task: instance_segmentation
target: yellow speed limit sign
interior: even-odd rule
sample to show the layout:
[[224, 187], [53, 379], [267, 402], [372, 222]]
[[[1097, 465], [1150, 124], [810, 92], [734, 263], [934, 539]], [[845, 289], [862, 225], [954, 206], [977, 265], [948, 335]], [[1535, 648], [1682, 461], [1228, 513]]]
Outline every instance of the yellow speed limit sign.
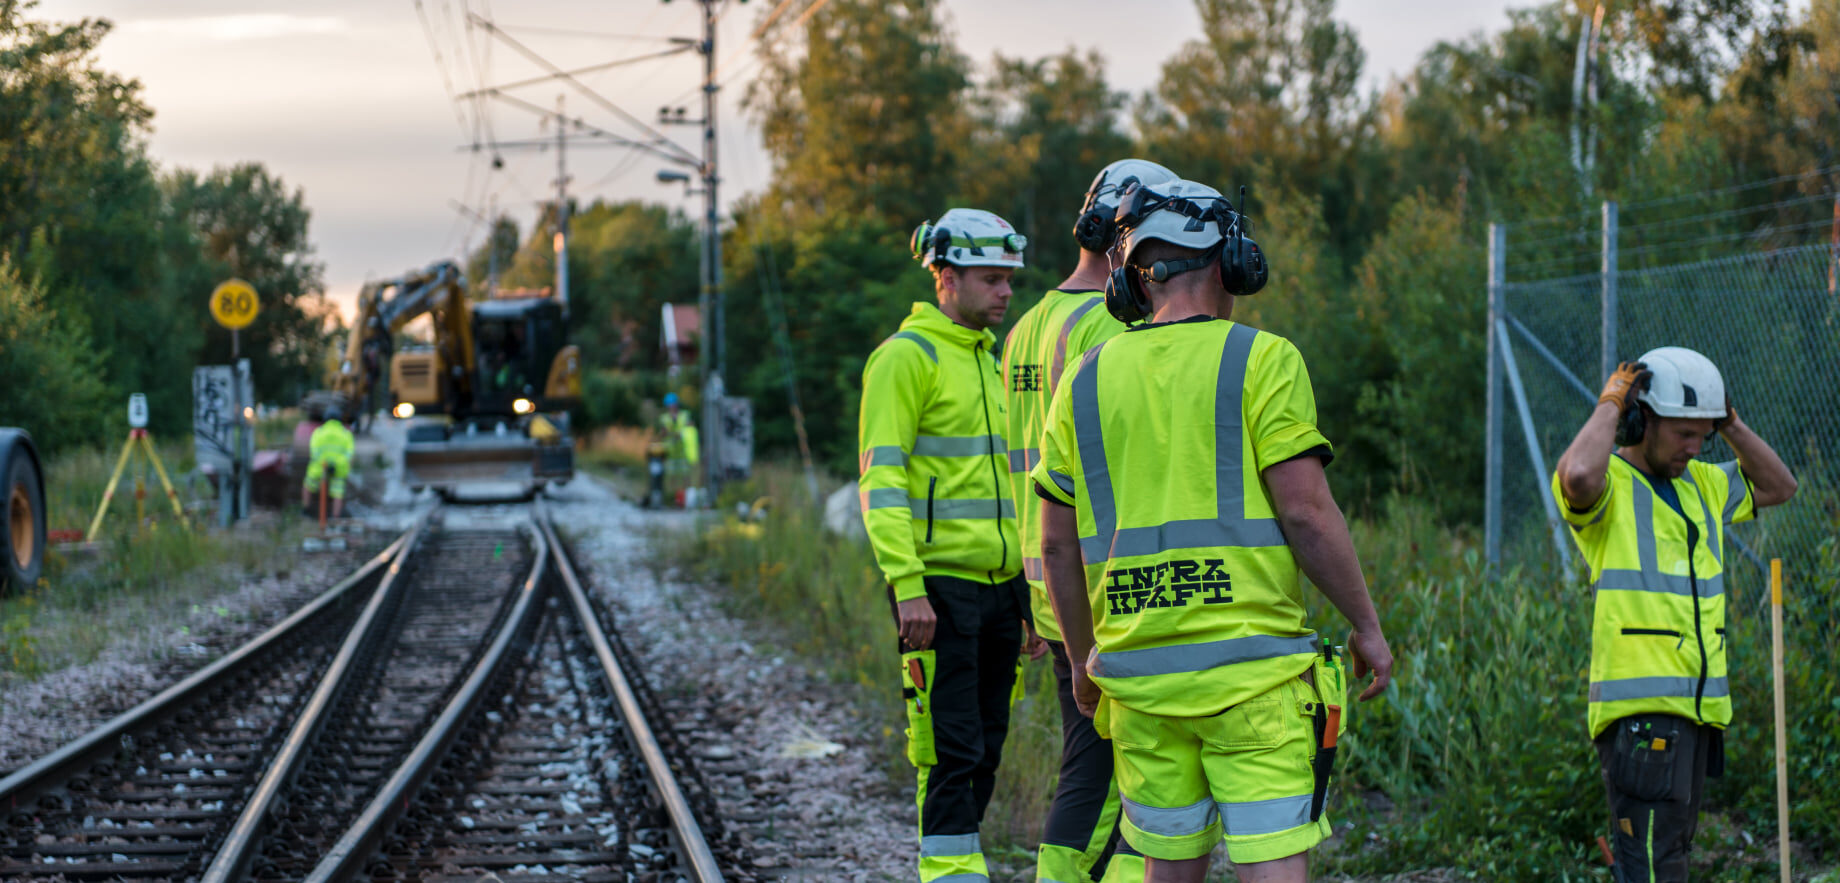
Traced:
[[210, 297], [210, 312], [222, 326], [232, 330], [241, 329], [250, 325], [257, 313], [259, 305], [257, 293], [251, 285], [239, 279], [230, 279], [217, 286]]

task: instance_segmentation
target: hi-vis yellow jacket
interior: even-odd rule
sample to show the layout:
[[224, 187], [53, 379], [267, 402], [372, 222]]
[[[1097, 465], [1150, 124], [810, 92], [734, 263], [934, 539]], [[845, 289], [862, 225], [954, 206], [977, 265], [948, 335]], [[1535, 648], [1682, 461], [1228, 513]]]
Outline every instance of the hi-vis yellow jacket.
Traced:
[[899, 601], [923, 597], [925, 575], [949, 576], [993, 584], [1011, 579], [1021, 570], [1014, 506], [1007, 478], [1006, 407], [998, 363], [990, 351], [996, 339], [988, 330], [974, 331], [953, 322], [931, 303], [916, 303], [897, 333], [878, 346], [865, 365], [859, 427], [859, 486], [865, 526], [880, 568]]
[[1041, 499], [1033, 492], [1028, 473], [1041, 459], [1040, 442], [1053, 393], [1065, 375], [1063, 370], [1076, 366], [1086, 351], [1125, 330], [1103, 307], [1103, 292], [1050, 290], [1042, 300], [1017, 321], [1005, 341], [1003, 353], [1004, 373], [1009, 395], [1009, 417], [1006, 433], [1010, 442], [1009, 469], [1011, 492], [1018, 505], [1018, 533], [1021, 543], [1023, 573], [1031, 588], [1031, 607], [1036, 634], [1045, 640], [1060, 641], [1062, 636], [1046, 594], [1041, 553]]
[[1311, 668], [1321, 644], [1306, 623], [1299, 566], [1278, 522], [1264, 470], [1297, 456], [1330, 456], [1329, 442], [1319, 431], [1312, 387], [1302, 357], [1290, 341], [1250, 326], [1199, 316], [1173, 322], [1137, 326], [1088, 351], [1059, 381], [1041, 440], [1041, 459], [1029, 476], [1040, 491], [1075, 509], [1097, 652], [1087, 668], [1108, 699], [1142, 713], [1172, 717], [1205, 717], [1251, 699]]
[[1554, 473], [1551, 489], [1591, 570], [1594, 604], [1588, 721], [1593, 739], [1620, 718], [1643, 713], [1666, 713], [1724, 729], [1732, 713], [1727, 665], [1724, 526], [1754, 517], [1754, 496], [1736, 461], [1719, 465], [1692, 460], [1687, 471], [1671, 482], [1683, 511], [1677, 512], [1655, 494], [1654, 480], [1617, 455], [1610, 458], [1605, 493], [1583, 513], [1570, 509]]

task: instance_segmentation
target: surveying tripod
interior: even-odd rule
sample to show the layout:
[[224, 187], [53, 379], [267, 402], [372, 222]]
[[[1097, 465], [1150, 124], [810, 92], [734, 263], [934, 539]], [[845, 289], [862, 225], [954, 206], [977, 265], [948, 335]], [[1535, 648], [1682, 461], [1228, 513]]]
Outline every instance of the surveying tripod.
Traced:
[[[107, 486], [100, 504], [86, 535], [86, 543], [95, 540], [123, 473], [138, 448], [157, 473], [181, 526], [189, 529], [182, 506], [146, 429], [133, 427]], [[145, 490], [144, 483], [145, 465], [140, 465], [134, 471], [134, 484], [136, 523], [141, 523], [145, 517]]]

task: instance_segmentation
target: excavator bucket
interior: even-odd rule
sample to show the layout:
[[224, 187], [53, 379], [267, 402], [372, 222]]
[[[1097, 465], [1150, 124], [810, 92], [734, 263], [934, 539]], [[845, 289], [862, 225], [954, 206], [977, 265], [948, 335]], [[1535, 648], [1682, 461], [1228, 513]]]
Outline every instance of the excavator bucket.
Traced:
[[573, 449], [568, 443], [543, 444], [528, 438], [487, 436], [472, 438], [462, 436], [442, 441], [410, 442], [405, 445], [403, 457], [404, 483], [411, 488], [431, 487], [440, 490], [451, 490], [461, 485], [479, 483], [515, 483], [531, 486], [569, 481], [573, 474]]

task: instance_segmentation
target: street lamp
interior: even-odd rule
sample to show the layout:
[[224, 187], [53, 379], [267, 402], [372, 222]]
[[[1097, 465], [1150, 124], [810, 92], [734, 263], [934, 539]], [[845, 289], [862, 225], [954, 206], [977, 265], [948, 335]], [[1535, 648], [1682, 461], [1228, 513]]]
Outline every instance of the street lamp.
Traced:
[[671, 183], [687, 183], [691, 177], [686, 173], [681, 171], [666, 169], [662, 169], [656, 172], [656, 180], [660, 183], [668, 184]]

